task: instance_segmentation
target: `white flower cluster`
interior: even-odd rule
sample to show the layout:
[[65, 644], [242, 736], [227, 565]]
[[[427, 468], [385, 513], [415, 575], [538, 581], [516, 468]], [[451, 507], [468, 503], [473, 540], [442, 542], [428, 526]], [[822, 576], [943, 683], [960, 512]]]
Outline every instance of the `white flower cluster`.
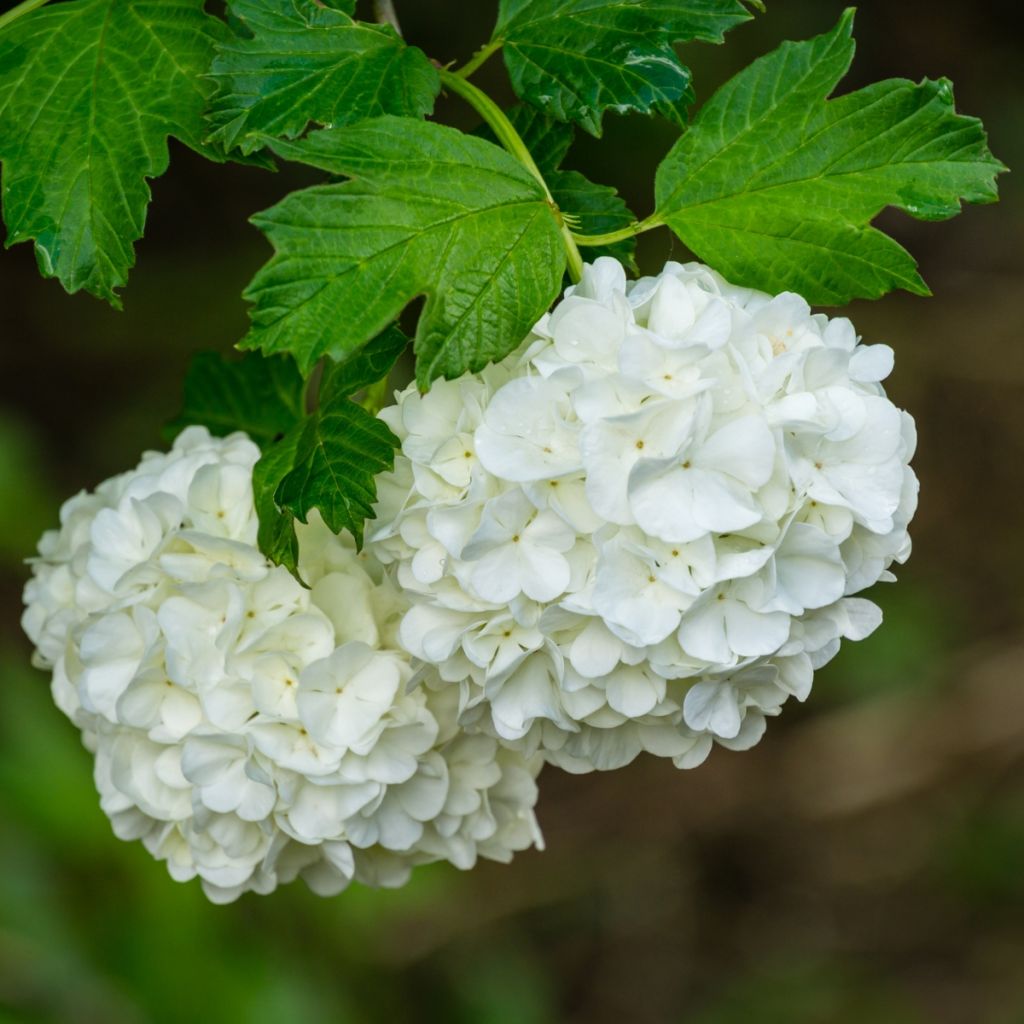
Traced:
[[814, 671], [835, 654], [841, 638], [861, 639], [881, 621], [877, 607], [853, 595], [888, 575], [888, 566], [909, 556], [907, 526], [916, 505], [917, 481], [908, 465], [915, 443], [913, 421], [887, 399], [880, 383], [892, 368], [892, 351], [885, 345], [862, 346], [848, 320], [813, 315], [801, 297], [735, 288], [703, 265], [669, 263], [659, 276], [628, 283], [618, 262], [600, 258], [512, 357], [477, 374], [435, 384], [425, 396], [410, 387], [383, 416], [403, 443], [394, 471], [379, 480], [378, 520], [369, 527], [370, 547], [412, 602], [400, 625], [400, 643], [459, 695], [460, 722], [573, 771], [616, 768], [645, 750], [688, 768], [701, 762], [716, 742], [733, 749], [748, 749], [789, 697], [806, 698]]
[[502, 860], [540, 840], [533, 813], [539, 760], [459, 729], [457, 693], [413, 684], [413, 668], [393, 640], [404, 599], [348, 539], [333, 535], [316, 516], [300, 532], [300, 570], [309, 590], [285, 569], [271, 566], [257, 548], [251, 471], [260, 451], [242, 434], [216, 439], [201, 427], [182, 432], [169, 454], [147, 453], [137, 468], [69, 500], [61, 511], [61, 529], [44, 534], [25, 595], [24, 627], [37, 648], [36, 663], [52, 669], [54, 697], [95, 754], [95, 777], [103, 806], [120, 838], [139, 838], [178, 880], [199, 876], [210, 899], [227, 902], [247, 890], [266, 892], [300, 874], [319, 894], [339, 891], [353, 878], [379, 885], [401, 885], [414, 865], [444, 858], [466, 869], [480, 856]]
[[251, 477], [259, 449], [241, 433], [219, 440], [197, 426], [182, 433], [168, 454], [147, 453], [137, 468], [65, 503], [59, 530], [44, 534], [26, 593], [24, 626], [52, 677], [54, 697], [95, 753], [95, 781], [118, 836], [140, 839], [180, 880], [197, 876], [215, 901], [303, 876], [317, 893], [339, 892], [353, 878], [380, 885], [401, 885], [414, 865], [443, 858], [463, 868], [541, 843], [533, 811], [543, 761], [577, 772], [617, 768], [646, 751], [691, 768], [717, 743], [737, 751], [752, 746], [789, 697], [807, 698], [815, 670], [837, 653], [841, 638], [860, 639], [877, 627], [881, 613], [858, 594], [909, 556], [908, 524], [916, 504], [913, 421], [886, 398], [881, 383], [893, 366], [889, 347], [860, 345], [849, 320], [813, 315], [802, 298], [735, 288], [704, 266], [669, 263], [660, 275], [629, 283], [617, 261], [600, 259], [507, 360], [420, 394], [411, 386], [382, 415], [402, 441], [394, 470], [379, 477], [377, 516], [362, 554], [314, 515], [299, 530], [299, 581], [259, 553]]

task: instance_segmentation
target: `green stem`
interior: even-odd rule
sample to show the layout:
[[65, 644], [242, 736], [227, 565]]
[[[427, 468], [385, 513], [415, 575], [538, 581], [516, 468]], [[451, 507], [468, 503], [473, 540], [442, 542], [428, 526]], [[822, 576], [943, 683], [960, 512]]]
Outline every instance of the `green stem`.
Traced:
[[574, 233], [573, 238], [577, 245], [581, 245], [585, 247], [593, 247], [609, 245], [629, 238], [660, 226], [663, 224], [657, 214], [653, 214], [642, 221], [636, 222], [618, 230], [597, 235], [583, 235]]
[[452, 73], [461, 78], [467, 78], [471, 75], [481, 66], [496, 52], [501, 49], [504, 41], [498, 40], [491, 40], [477, 51], [463, 67], [456, 70]]
[[375, 20], [382, 25], [390, 25], [401, 38], [402, 35], [401, 26], [396, 13], [392, 0], [374, 0], [373, 7]]
[[572, 233], [563, 220], [544, 178], [524, 142], [502, 110], [488, 95], [471, 83], [446, 69], [441, 69], [439, 73], [443, 84], [467, 101], [481, 116], [493, 131], [504, 148], [523, 165], [541, 186], [559, 225], [567, 255], [569, 277], [577, 283], [582, 277], [583, 262]]
[[49, 0], [25, 0], [0, 16], [0, 31], [9, 24], [26, 14], [44, 5]]

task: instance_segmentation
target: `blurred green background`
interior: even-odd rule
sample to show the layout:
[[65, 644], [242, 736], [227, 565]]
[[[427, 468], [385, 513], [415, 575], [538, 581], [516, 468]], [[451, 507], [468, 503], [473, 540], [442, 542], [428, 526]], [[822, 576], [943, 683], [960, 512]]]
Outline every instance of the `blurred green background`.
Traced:
[[[788, 707], [756, 750], [738, 755], [719, 750], [693, 773], [647, 758], [615, 774], [577, 777], [546, 771], [539, 811], [549, 850], [464, 874], [442, 867], [421, 870], [401, 892], [351, 891], [325, 902], [297, 885], [221, 908], [207, 905], [196, 884], [178, 885], [139, 847], [114, 840], [93, 792], [88, 755], [55, 707], [18, 626], [25, 557], [65, 496], [134, 464], [175, 410], [184, 369], [193, 350], [229, 347], [246, 329], [241, 290], [269, 251], [245, 218], [311, 178], [303, 172], [214, 167], [173, 145], [170, 174], [153, 183], [154, 203], [121, 314], [39, 277], [27, 246], [0, 254], [0, 879], [0, 1022], [390, 1022], [721, 1024], [1024, 1023], [1024, 294], [1024, 196], [1013, 177], [1002, 178], [1004, 201], [941, 225], [884, 215], [885, 226], [916, 253], [936, 297], [925, 300], [898, 294], [848, 311], [867, 340], [891, 342], [898, 355], [889, 393], [919, 421], [922, 506], [913, 528], [915, 553], [897, 585], [878, 590], [887, 625], [821, 671], [808, 705]], [[858, 58], [844, 89], [887, 76], [952, 76], [961, 110], [985, 119], [995, 153], [1012, 167], [1024, 167], [1022, 43], [1010, 30], [1015, 3], [865, 2], [857, 16]], [[580, 139], [568, 162], [594, 179], [618, 185], [640, 216], [649, 212], [653, 166], [672, 142], [672, 130], [644, 119], [609, 116], [604, 140]], [[700, 97], [782, 39], [813, 35], [831, 26], [844, 4], [830, 0], [775, 0], [767, 14], [736, 30], [724, 48], [687, 48]], [[494, 4], [397, 0], [407, 37], [441, 60], [464, 58], [489, 34]], [[661, 231], [643, 237], [643, 269], [687, 255]], [[500, 61], [491, 61], [479, 82], [508, 99]], [[441, 117], [472, 128], [467, 110], [446, 99]]]

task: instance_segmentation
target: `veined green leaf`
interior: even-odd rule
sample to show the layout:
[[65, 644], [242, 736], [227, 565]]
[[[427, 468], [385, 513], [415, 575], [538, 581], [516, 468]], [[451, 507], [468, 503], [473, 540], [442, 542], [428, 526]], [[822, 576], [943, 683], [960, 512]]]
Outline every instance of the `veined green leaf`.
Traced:
[[658, 214], [694, 253], [733, 282], [770, 291], [795, 290], [815, 304], [841, 304], [855, 297], [876, 297], [898, 286], [922, 295], [928, 292], [912, 257], [893, 240], [869, 224], [884, 207], [892, 205], [920, 219], [943, 219], [957, 214], [962, 202], [985, 203], [997, 200], [995, 176], [1006, 168], [990, 154], [980, 121], [955, 113], [950, 82], [890, 80], [826, 101], [853, 59], [852, 11], [847, 11], [833, 31], [803, 43], [786, 43], [735, 76], [708, 101], [658, 169], [656, 183]]
[[311, 510], [317, 509], [329, 527], [337, 533], [347, 528], [361, 544], [364, 520], [372, 514], [372, 506], [376, 498], [375, 475], [393, 466], [395, 447], [398, 441], [385, 423], [346, 398], [329, 402], [299, 428], [295, 445], [293, 466], [280, 480], [274, 499], [277, 506], [305, 523]]
[[275, 563], [283, 565], [293, 573], [297, 573], [298, 543], [292, 514], [278, 506], [275, 494], [283, 478], [295, 467], [298, 444], [306, 425], [300, 423], [291, 428], [281, 439], [263, 448], [262, 454], [253, 470], [253, 483], [254, 501], [259, 523], [257, 539], [260, 550]]
[[217, 160], [219, 154], [203, 145], [203, 110], [212, 86], [205, 76], [224, 25], [203, 13], [203, 0], [72, 0], [26, 14], [0, 33], [0, 158], [3, 162], [3, 206], [8, 246], [33, 238], [41, 273], [58, 277], [69, 293], [83, 289], [120, 306], [115, 290], [124, 284], [134, 260], [133, 243], [142, 236], [150, 193], [146, 179], [161, 175], [168, 166], [168, 135]]
[[406, 304], [419, 295], [427, 296], [415, 333], [418, 381], [425, 388], [436, 376], [454, 377], [506, 355], [515, 348], [558, 293], [565, 261], [558, 225], [541, 187], [512, 157], [490, 143], [436, 124], [386, 116], [343, 129], [324, 129], [298, 142], [271, 142], [274, 152], [353, 180], [309, 188], [293, 194], [252, 221], [267, 234], [277, 253], [248, 286], [252, 326], [241, 347], [292, 353], [306, 373], [322, 354], [343, 361], [396, 319]]
[[293, 361], [287, 356], [263, 357], [256, 353], [247, 353], [242, 359], [230, 359], [217, 352], [202, 352], [193, 358], [186, 376], [182, 411], [165, 429], [169, 440], [191, 423], [204, 425], [214, 434], [223, 436], [238, 430], [245, 431], [262, 449], [288, 431], [304, 414], [304, 382]]
[[437, 71], [420, 49], [407, 46], [391, 27], [361, 23], [351, 18], [353, 3], [327, 5], [317, 0], [231, 0], [229, 8], [250, 34], [236, 36], [218, 45], [211, 76], [219, 87], [210, 115], [213, 140], [250, 152], [266, 143], [258, 134], [290, 138], [302, 134], [310, 122], [337, 126], [384, 114], [417, 117], [430, 113], [440, 86]]
[[660, 107], [671, 110], [692, 100], [689, 70], [679, 61], [671, 43], [698, 40], [721, 43], [725, 31], [751, 17], [742, 0], [501, 0], [493, 42], [503, 46], [506, 65], [516, 94], [560, 120], [575, 120], [594, 135], [600, 135], [604, 110], [648, 112]]
[[326, 365], [319, 389], [320, 399], [323, 404], [337, 398], [348, 397], [384, 379], [390, 372], [394, 364], [409, 343], [407, 336], [395, 325], [391, 325], [357, 353], [341, 363], [330, 362]]

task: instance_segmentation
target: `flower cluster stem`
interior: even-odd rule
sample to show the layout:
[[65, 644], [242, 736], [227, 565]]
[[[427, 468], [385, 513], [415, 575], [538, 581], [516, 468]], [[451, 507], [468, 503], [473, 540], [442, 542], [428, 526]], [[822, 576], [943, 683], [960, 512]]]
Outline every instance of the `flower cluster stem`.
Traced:
[[488, 95], [456, 73], [443, 69], [439, 71], [442, 84], [464, 99], [477, 111], [492, 130], [504, 148], [523, 165], [542, 187], [545, 195], [558, 221], [567, 256], [569, 276], [575, 283], [582, 278], [583, 261], [571, 231], [563, 220], [544, 178], [523, 140], [502, 110]]

